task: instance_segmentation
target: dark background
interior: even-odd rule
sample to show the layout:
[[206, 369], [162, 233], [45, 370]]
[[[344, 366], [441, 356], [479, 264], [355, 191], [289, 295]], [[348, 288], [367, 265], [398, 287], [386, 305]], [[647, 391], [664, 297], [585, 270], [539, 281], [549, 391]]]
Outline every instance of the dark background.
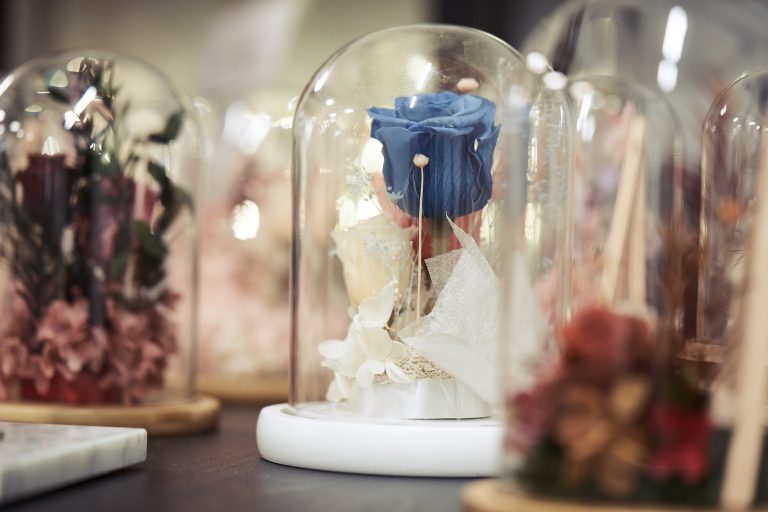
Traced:
[[[77, 47], [91, 47], [119, 51], [137, 56], [161, 68], [176, 82], [193, 94], [204, 93], [206, 68], [205, 55], [212, 28], [227, 14], [254, 4], [277, 2], [302, 4], [303, 13], [282, 68], [270, 70], [268, 81], [299, 88], [330, 53], [354, 37], [388, 26], [418, 22], [442, 22], [479, 28], [498, 36], [518, 48], [532, 28], [540, 19], [561, 4], [563, 0], [229, 0], [0, 0], [0, 72], [4, 74], [32, 58], [52, 51]], [[264, 41], [244, 40], [241, 46], [280, 44], [273, 38]]]

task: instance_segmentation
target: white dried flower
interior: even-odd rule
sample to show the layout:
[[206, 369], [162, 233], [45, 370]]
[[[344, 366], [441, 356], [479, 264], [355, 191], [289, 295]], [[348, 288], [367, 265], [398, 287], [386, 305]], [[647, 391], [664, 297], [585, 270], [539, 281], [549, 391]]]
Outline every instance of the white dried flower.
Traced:
[[479, 87], [479, 83], [476, 79], [469, 77], [463, 78], [458, 81], [457, 86], [458, 91], [462, 93], [469, 93], [475, 91]]
[[418, 168], [422, 168], [426, 167], [429, 161], [429, 159], [426, 155], [420, 154], [416, 154], [413, 159], [413, 164]]

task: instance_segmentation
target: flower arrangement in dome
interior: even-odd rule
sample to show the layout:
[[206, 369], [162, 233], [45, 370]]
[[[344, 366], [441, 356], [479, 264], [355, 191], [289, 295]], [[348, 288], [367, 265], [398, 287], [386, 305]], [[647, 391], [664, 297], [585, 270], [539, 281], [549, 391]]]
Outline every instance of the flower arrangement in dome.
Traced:
[[677, 217], [655, 210], [651, 199], [657, 191], [646, 193], [646, 186], [657, 178], [644, 150], [651, 120], [629, 103], [609, 117], [607, 129], [590, 140], [594, 144], [578, 154], [575, 175], [599, 174], [595, 182], [582, 181], [581, 202], [574, 211], [572, 258], [566, 258], [567, 272], [560, 270], [561, 296], [552, 334], [540, 344], [553, 350], [533, 357], [529, 367], [518, 366], [526, 377], [511, 376], [506, 400], [507, 420], [505, 447], [511, 476], [520, 487], [536, 497], [589, 502], [613, 502], [637, 504], [680, 504], [698, 506], [717, 504], [721, 469], [727, 440], [718, 430], [710, 414], [711, 392], [707, 366], [683, 357], [690, 346], [682, 329], [686, 290], [695, 274], [689, 270], [698, 255], [698, 238], [688, 232]]
[[638, 502], [696, 503], [705, 504], [715, 501], [718, 488], [714, 471], [719, 439], [709, 418], [707, 392], [696, 387], [694, 378], [679, 367], [672, 366], [659, 355], [658, 334], [646, 319], [601, 306], [583, 308], [560, 331], [561, 356], [557, 365], [530, 388], [512, 395], [508, 399], [511, 426], [505, 440], [507, 452], [520, 458], [514, 473], [516, 479], [536, 494], [559, 498], [586, 500], [626, 500]]
[[331, 235], [343, 268], [344, 280], [354, 314], [345, 340], [329, 340], [319, 345], [324, 365], [335, 373], [326, 397], [333, 403], [343, 403], [356, 412], [376, 416], [408, 418], [446, 418], [489, 416], [494, 398], [494, 364], [499, 292], [497, 278], [479, 244], [482, 224], [490, 221], [484, 212], [493, 194], [493, 155], [501, 127], [495, 124], [496, 106], [491, 100], [473, 94], [480, 85], [473, 77], [459, 80], [454, 91], [430, 92], [394, 98], [394, 108], [370, 107], [371, 144], [382, 151], [381, 172], [347, 176], [348, 195], [374, 205], [378, 213], [348, 226], [338, 226]]
[[0, 398], [7, 399], [18, 393], [21, 399], [84, 404], [117, 403], [140, 404], [152, 389], [162, 388], [169, 359], [177, 350], [176, 327], [170, 315], [179, 296], [166, 283], [167, 238], [176, 218], [193, 207], [189, 194], [173, 183], [157, 153], [178, 137], [184, 121], [182, 110], [167, 117], [163, 130], [134, 137], [125, 126], [131, 103], [121, 100], [113, 61], [83, 58], [76, 71], [68, 70], [58, 84], [48, 86], [47, 95], [64, 109], [63, 127], [74, 149], [73, 154], [58, 152], [58, 143], [47, 143], [42, 152], [23, 155], [19, 166], [4, 152], [0, 156], [0, 189], [2, 244], [0, 258], [8, 270], [10, 306], [0, 319]]

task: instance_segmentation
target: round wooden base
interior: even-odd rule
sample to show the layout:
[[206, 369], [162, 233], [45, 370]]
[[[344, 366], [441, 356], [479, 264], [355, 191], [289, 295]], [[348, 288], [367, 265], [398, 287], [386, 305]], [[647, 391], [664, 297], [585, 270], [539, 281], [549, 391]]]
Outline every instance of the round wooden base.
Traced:
[[0, 420], [18, 422], [127, 427], [144, 428], [152, 435], [185, 434], [205, 432], [211, 430], [217, 425], [219, 413], [221, 407], [218, 399], [203, 394], [186, 400], [169, 403], [133, 406], [73, 406], [49, 403], [0, 403]]
[[714, 509], [661, 507], [657, 506], [640, 507], [640, 506], [610, 504], [606, 505], [594, 504], [579, 504], [571, 502], [562, 502], [542, 500], [513, 493], [505, 487], [502, 481], [494, 479], [476, 481], [466, 485], [462, 491], [465, 512], [662, 512], [666, 511], [673, 512], [714, 512]]
[[225, 402], [232, 403], [248, 403], [264, 405], [286, 402], [288, 398], [288, 380], [286, 376], [257, 379], [253, 378], [240, 378], [227, 376], [207, 375], [198, 375], [196, 387], [200, 392], [216, 397]]

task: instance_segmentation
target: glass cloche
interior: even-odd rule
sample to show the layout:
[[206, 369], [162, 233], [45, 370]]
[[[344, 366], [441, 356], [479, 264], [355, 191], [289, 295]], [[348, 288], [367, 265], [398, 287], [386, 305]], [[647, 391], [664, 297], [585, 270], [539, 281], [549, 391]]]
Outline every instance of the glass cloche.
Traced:
[[233, 101], [216, 100], [213, 109], [215, 144], [203, 180], [200, 202], [200, 233], [204, 241], [200, 249], [200, 297], [199, 330], [200, 340], [198, 385], [202, 391], [225, 399], [282, 402], [288, 395], [288, 355], [289, 333], [288, 283], [291, 230], [291, 184], [290, 175], [293, 114], [297, 99], [290, 87], [261, 89]]
[[768, 359], [765, 336], [765, 313], [768, 282], [764, 269], [767, 255], [768, 211], [768, 152], [766, 102], [768, 95], [768, 71], [758, 71], [738, 79], [717, 98], [710, 110], [703, 129], [701, 243], [696, 350], [689, 357], [709, 369], [706, 384], [713, 394], [711, 415], [718, 429], [731, 439], [728, 450], [720, 464], [724, 466], [720, 500], [725, 506], [740, 507], [753, 503], [764, 504], [768, 499], [765, 471], [766, 451], [766, 430], [765, 421], [768, 402], [766, 382]]
[[[709, 367], [692, 356], [699, 347], [683, 333], [684, 293], [696, 279], [697, 236], [687, 228], [682, 215], [683, 173], [678, 121], [661, 94], [615, 77], [582, 76], [569, 82], [567, 90], [572, 99], [574, 166], [569, 196], [571, 205], [563, 264], [549, 274], [533, 275], [533, 286], [542, 309], [553, 318], [553, 329], [543, 329], [534, 337], [508, 336], [510, 373], [505, 378], [507, 425], [504, 441], [507, 482], [532, 501], [562, 500], [582, 511], [598, 502], [634, 506], [716, 506], [725, 443], [710, 410], [713, 394], [708, 385]], [[522, 218], [514, 223], [526, 225], [530, 209], [516, 208]], [[529, 252], [534, 245], [523, 238], [517, 247]], [[518, 286], [514, 273], [506, 286]], [[518, 300], [517, 309], [530, 307]]]
[[688, 155], [695, 159], [699, 158], [700, 131], [703, 120], [714, 98], [735, 79], [746, 72], [762, 68], [768, 57], [768, 36], [764, 29], [768, 21], [768, 9], [760, 2], [750, 0], [736, 3], [726, 3], [715, 0], [570, 0], [542, 21], [525, 40], [524, 53], [545, 56], [556, 70], [576, 79], [580, 74], [616, 76], [659, 92], [667, 96], [682, 128]]
[[341, 49], [317, 71], [300, 98], [294, 120], [291, 375], [290, 404], [263, 409], [257, 430], [260, 453], [269, 460], [299, 466], [355, 472], [447, 476], [493, 474], [500, 433], [493, 412], [497, 400], [496, 353], [499, 318], [498, 268], [503, 258], [501, 204], [511, 158], [506, 158], [506, 104], [523, 97], [531, 79], [518, 53], [497, 38], [476, 30], [453, 26], [421, 25], [394, 28], [367, 35]]
[[743, 284], [746, 244], [752, 230], [753, 207], [756, 199], [758, 178], [764, 150], [766, 104], [768, 89], [768, 72], [754, 72], [739, 79], [719, 96], [712, 106], [704, 127], [703, 146], [701, 240], [702, 263], [700, 268], [697, 337], [702, 342], [722, 347], [728, 343], [728, 335], [737, 313], [737, 297]]
[[0, 396], [9, 401], [60, 403], [79, 406], [134, 405], [181, 402], [194, 394], [196, 272], [195, 203], [200, 128], [187, 100], [159, 71], [129, 57], [86, 49], [41, 57], [15, 70], [0, 82], [0, 247], [3, 297], [0, 313]]

